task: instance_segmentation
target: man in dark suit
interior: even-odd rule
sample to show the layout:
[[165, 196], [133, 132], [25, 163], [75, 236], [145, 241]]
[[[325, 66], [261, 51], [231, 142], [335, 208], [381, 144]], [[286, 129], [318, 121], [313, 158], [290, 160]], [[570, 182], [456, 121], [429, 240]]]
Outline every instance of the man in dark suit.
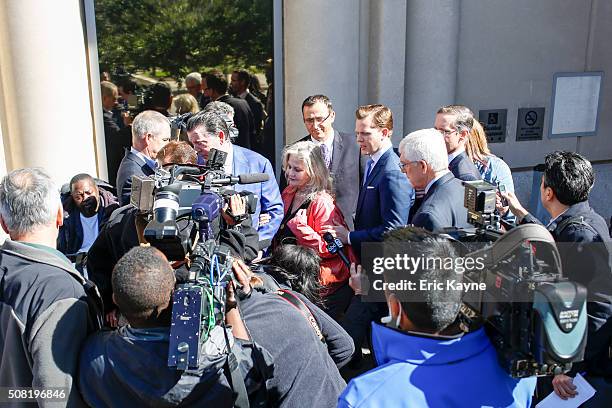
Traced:
[[108, 175], [108, 179], [112, 184], [116, 179], [118, 168], [122, 159], [122, 154], [125, 148], [130, 147], [130, 138], [129, 117], [122, 117], [121, 119], [126, 127], [120, 128], [117, 122], [117, 118], [113, 110], [117, 103], [118, 93], [118, 89], [116, 85], [110, 82], [102, 81], [100, 85], [101, 89], [105, 141]]
[[465, 152], [465, 145], [472, 129], [475, 118], [470, 109], [461, 105], [448, 105], [440, 108], [437, 112], [434, 127], [443, 134], [448, 156], [448, 167], [458, 180], [468, 181], [481, 180], [482, 178], [478, 170], [472, 161]]
[[249, 90], [249, 86], [251, 82], [251, 76], [249, 72], [245, 70], [235, 70], [231, 76], [231, 84], [230, 86], [232, 94], [236, 97], [246, 101], [248, 104], [253, 116], [254, 129], [255, 139], [251, 140], [251, 148], [261, 154], [265, 150], [263, 144], [266, 142], [262, 139], [263, 133], [263, 125], [266, 115], [262, 101], [252, 94]]
[[208, 97], [213, 101], [225, 102], [234, 108], [234, 122], [239, 131], [239, 134], [235, 144], [250, 149], [255, 136], [255, 128], [253, 116], [251, 109], [246, 101], [238, 98], [232, 97], [227, 93], [228, 87], [228, 83], [224, 74], [216, 69], [205, 74], [202, 79], [202, 83], [204, 95]]
[[[339, 238], [344, 243], [351, 244], [356, 253], [361, 257], [361, 244], [367, 242], [381, 242], [384, 232], [406, 225], [410, 208], [414, 199], [414, 191], [399, 168], [399, 159], [393, 150], [391, 139], [393, 120], [391, 109], [383, 105], [368, 105], [357, 108], [355, 130], [361, 153], [368, 156], [364, 180], [359, 192], [353, 232], [341, 226], [327, 226], [324, 231], [328, 231]], [[366, 336], [371, 322], [383, 316], [386, 310], [386, 304], [362, 302], [361, 296], [355, 296], [346, 312], [342, 325], [354, 340], [356, 352], [355, 362], [360, 361], [361, 344]]]
[[354, 224], [354, 230], [350, 232], [341, 226], [330, 228], [330, 232], [336, 235], [345, 243], [351, 244], [357, 253], [361, 253], [361, 242], [380, 242], [384, 232], [398, 227], [406, 225], [410, 208], [414, 199], [414, 191], [399, 169], [399, 159], [392, 149], [391, 137], [393, 126], [392, 112], [385, 105], [366, 105], [358, 108], [356, 112], [356, 134], [361, 153], [369, 156], [366, 166], [365, 179], [359, 191]]
[[157, 167], [156, 160], [157, 153], [170, 141], [170, 125], [168, 119], [160, 113], [155, 111], [142, 111], [134, 120], [132, 127], [132, 146], [130, 150], [126, 150], [125, 155], [118, 169], [117, 180], [116, 186], [121, 205], [125, 205], [129, 203], [132, 183], [132, 176], [136, 175], [147, 176], [152, 175]]
[[[265, 182], [241, 185], [237, 185], [233, 188], [238, 191], [244, 190], [252, 192], [259, 197], [255, 214], [252, 215], [253, 227], [258, 230], [261, 249], [266, 248], [278, 229], [284, 214], [282, 201], [279, 190], [271, 164], [266, 158], [253, 151], [239, 146], [233, 145], [229, 137], [230, 129], [227, 122], [231, 122], [231, 118], [221, 110], [216, 111], [207, 109], [196, 114], [189, 119], [186, 129], [190, 141], [198, 153], [200, 163], [205, 162], [211, 149], [219, 150], [227, 153], [224, 169], [225, 173], [235, 175], [257, 173], [265, 173], [269, 175], [269, 179]], [[265, 223], [260, 223], [260, 217], [263, 213], [269, 216], [269, 221]]]
[[[326, 151], [326, 161], [332, 177], [336, 203], [340, 209], [349, 228], [354, 230], [354, 218], [358, 195], [365, 168], [366, 159], [361, 159], [359, 146], [353, 134], [339, 132], [333, 128], [335, 114], [330, 99], [324, 95], [313, 95], [306, 98], [302, 105], [302, 113], [305, 126], [309, 134], [299, 141], [309, 141], [322, 145], [322, 151]], [[284, 175], [281, 179], [281, 191], [287, 185]]]
[[422, 204], [413, 217], [412, 224], [426, 229], [433, 232], [449, 227], [469, 227], [467, 220], [467, 209], [463, 206], [464, 200], [464, 188], [460, 180], [455, 177], [447, 168], [447, 158], [444, 140], [436, 129], [423, 129], [409, 134], [401, 142], [399, 148], [401, 154], [400, 161], [400, 166], [414, 188], [424, 190], [425, 194]]

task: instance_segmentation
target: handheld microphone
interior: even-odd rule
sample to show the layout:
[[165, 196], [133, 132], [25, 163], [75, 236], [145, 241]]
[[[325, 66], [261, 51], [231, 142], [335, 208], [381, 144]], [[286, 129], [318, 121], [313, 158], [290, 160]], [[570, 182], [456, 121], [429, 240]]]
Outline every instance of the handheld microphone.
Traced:
[[334, 238], [331, 233], [327, 232], [323, 234], [323, 238], [327, 244], [328, 253], [329, 252], [332, 254], [337, 254], [345, 264], [348, 267], [350, 267], [350, 263], [343, 251], [343, 244], [338, 238]]

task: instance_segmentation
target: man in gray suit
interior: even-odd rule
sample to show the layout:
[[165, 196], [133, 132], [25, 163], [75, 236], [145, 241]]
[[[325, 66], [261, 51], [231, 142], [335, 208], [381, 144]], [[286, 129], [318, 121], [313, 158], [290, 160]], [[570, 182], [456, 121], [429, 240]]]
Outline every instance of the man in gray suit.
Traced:
[[[359, 191], [366, 163], [362, 163], [359, 146], [356, 141], [356, 137], [352, 134], [339, 132], [333, 128], [335, 114], [330, 99], [324, 95], [313, 95], [306, 98], [302, 105], [302, 111], [304, 123], [309, 134], [299, 141], [311, 141], [320, 145], [332, 177], [336, 202], [341, 211], [350, 231], [355, 227], [353, 219], [356, 208]], [[284, 176], [280, 182], [285, 183]]]
[[149, 110], [141, 112], [134, 120], [132, 127], [132, 146], [130, 150], [126, 150], [125, 155], [118, 169], [116, 186], [121, 205], [125, 205], [129, 203], [133, 175], [149, 176], [153, 174], [157, 166], [156, 161], [157, 153], [170, 141], [170, 125], [168, 120], [165, 116], [158, 112]]

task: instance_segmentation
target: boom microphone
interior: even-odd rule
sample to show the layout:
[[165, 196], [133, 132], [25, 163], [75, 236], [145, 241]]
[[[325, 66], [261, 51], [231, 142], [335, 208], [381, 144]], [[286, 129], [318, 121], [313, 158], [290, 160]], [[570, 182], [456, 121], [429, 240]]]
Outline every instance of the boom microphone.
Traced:
[[269, 174], [265, 173], [254, 173], [250, 174], [243, 174], [238, 176], [239, 182], [239, 184], [250, 184], [264, 182], [269, 180]]
[[269, 175], [265, 173], [253, 173], [251, 174], [242, 174], [236, 177], [234, 176], [214, 179], [211, 181], [212, 185], [217, 185], [219, 186], [235, 184], [251, 184], [263, 182], [269, 180]]
[[350, 267], [350, 263], [343, 251], [343, 244], [338, 238], [334, 238], [331, 233], [327, 232], [323, 234], [323, 239], [326, 241], [327, 245], [328, 252], [332, 254], [337, 254], [345, 264], [348, 267]]

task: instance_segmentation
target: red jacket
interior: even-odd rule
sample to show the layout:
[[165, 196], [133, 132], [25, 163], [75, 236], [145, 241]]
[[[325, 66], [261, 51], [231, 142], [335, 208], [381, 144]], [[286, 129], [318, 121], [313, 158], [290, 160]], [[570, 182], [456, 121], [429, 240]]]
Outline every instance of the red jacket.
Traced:
[[[330, 254], [321, 233], [322, 225], [339, 225], [347, 227], [340, 209], [336, 205], [331, 195], [326, 192], [320, 192], [312, 201], [305, 212], [301, 209], [286, 225], [296, 237], [298, 244], [315, 250], [321, 258], [321, 262], [319, 279], [322, 285], [326, 286], [326, 292], [331, 293], [348, 281], [350, 274], [349, 269], [342, 261], [339, 256]], [[288, 211], [296, 191], [293, 187], [286, 187], [282, 193], [282, 198], [286, 213]], [[344, 246], [344, 252], [350, 262], [358, 263], [351, 246]]]

